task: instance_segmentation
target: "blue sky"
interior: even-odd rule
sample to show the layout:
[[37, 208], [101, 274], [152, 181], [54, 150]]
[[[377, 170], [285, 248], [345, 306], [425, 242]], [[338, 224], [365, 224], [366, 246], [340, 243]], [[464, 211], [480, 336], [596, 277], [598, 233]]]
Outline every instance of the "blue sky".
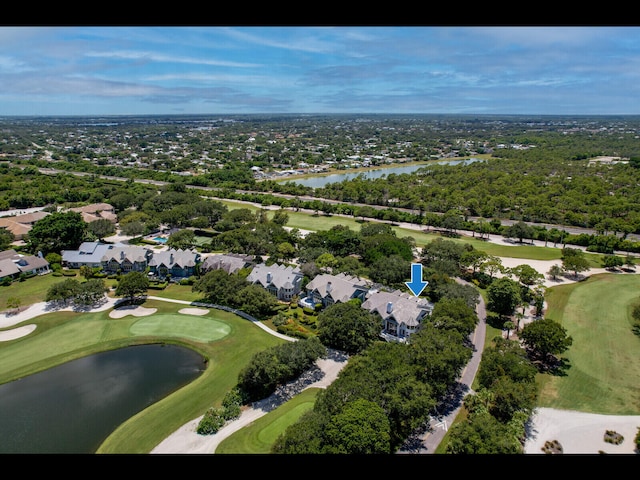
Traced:
[[175, 26], [70, 26], [6, 27], [0, 27], [0, 115], [112, 115], [179, 114], [315, 113], [396, 113], [576, 115], [640, 114], [640, 28], [617, 26], [604, 27], [472, 26], [378, 26]]

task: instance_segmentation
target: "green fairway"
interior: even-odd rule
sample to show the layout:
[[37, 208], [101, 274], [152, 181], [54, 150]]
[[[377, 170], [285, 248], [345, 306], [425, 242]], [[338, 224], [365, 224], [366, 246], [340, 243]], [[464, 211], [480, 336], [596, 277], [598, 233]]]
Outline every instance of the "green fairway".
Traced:
[[[179, 312], [183, 305], [148, 298], [142, 306], [157, 310], [154, 314], [142, 317], [109, 318], [109, 311], [84, 313], [58, 311], [37, 317], [20, 325], [37, 324], [36, 330], [22, 338], [0, 343], [0, 383], [4, 383], [92, 353], [143, 343], [174, 343], [194, 349], [206, 358], [207, 368], [198, 379], [125, 422], [103, 444], [96, 453], [148, 453], [160, 442], [187, 422], [201, 415], [212, 406], [219, 406], [224, 396], [236, 383], [239, 372], [256, 352], [285, 341], [270, 335], [251, 323], [227, 312], [212, 309], [204, 316], [187, 315]], [[548, 306], [546, 317], [559, 321], [573, 338], [573, 345], [562, 356], [567, 359], [569, 367], [560, 375], [539, 374], [537, 380], [540, 386], [539, 406], [596, 413], [637, 415], [640, 411], [640, 389], [636, 385], [640, 372], [640, 360], [637, 355], [640, 338], [632, 333], [631, 308], [640, 301], [640, 275], [601, 274], [581, 282], [551, 287], [546, 294]], [[318, 389], [307, 389], [293, 399], [222, 441], [215, 453], [268, 453], [275, 439], [305, 412], [312, 408]], [[412, 237], [419, 248], [440, 237], [458, 243], [469, 243], [475, 248], [494, 256], [541, 260], [560, 260], [561, 248], [493, 243], [473, 237], [442, 237], [439, 233], [393, 226], [399, 237]], [[4, 308], [8, 299], [18, 297], [24, 306], [43, 301], [50, 286], [65, 279], [46, 275], [0, 288], [0, 311]], [[340, 216], [288, 211], [288, 227], [311, 231], [326, 230], [341, 224], [358, 232], [363, 223], [358, 219]], [[162, 290], [149, 290], [149, 295], [189, 302], [199, 301], [199, 295], [188, 285], [171, 284]], [[260, 209], [254, 205], [225, 201], [229, 208]], [[591, 267], [599, 267], [602, 256], [586, 253]], [[501, 330], [488, 327], [487, 346]]]
[[[229, 312], [211, 309], [206, 315], [196, 316], [177, 313], [184, 305], [166, 301], [147, 299], [142, 306], [155, 309], [156, 313], [148, 317], [137, 317], [130, 315], [116, 319], [110, 317], [108, 311], [85, 313], [58, 311], [36, 317], [24, 323], [33, 323], [38, 326], [31, 335], [7, 342], [0, 342], [0, 383], [11, 381], [93, 353], [139, 344], [168, 343], [189, 347], [204, 356], [208, 367], [196, 380], [140, 412], [116, 429], [99, 448], [97, 453], [148, 453], [159, 443], [187, 422], [202, 415], [211, 406], [219, 407], [225, 394], [236, 384], [240, 370], [248, 363], [255, 353], [286, 341], [267, 333], [250, 322]], [[152, 328], [149, 323], [156, 315], [162, 320]], [[137, 323], [149, 331], [135, 333]], [[169, 322], [175, 323], [173, 331]], [[209, 339], [216, 334], [218, 339]], [[196, 340], [190, 337], [207, 338]]]
[[215, 454], [268, 454], [273, 444], [279, 435], [285, 431], [288, 426], [293, 424], [306, 412], [313, 408], [316, 396], [320, 389], [316, 388], [308, 388], [289, 401], [256, 420], [248, 426], [239, 430], [222, 441], [215, 450]]
[[176, 337], [194, 340], [200, 342], [208, 342], [220, 339], [228, 335], [231, 330], [230, 326], [224, 323], [208, 318], [203, 318], [186, 315], [177, 315], [155, 314], [143, 318], [137, 321], [131, 326], [130, 331], [133, 335], [143, 335]]
[[632, 333], [631, 306], [640, 301], [640, 275], [599, 274], [582, 282], [550, 288], [546, 297], [549, 305], [546, 317], [558, 321], [573, 339], [573, 345], [562, 355], [568, 360], [569, 366], [564, 375], [556, 376], [546, 375], [540, 376], [541, 388], [539, 406], [606, 414], [637, 415], [640, 411], [640, 356], [640, 337]]
[[[438, 232], [426, 232], [427, 227], [416, 225], [416, 229], [394, 226], [393, 229], [399, 238], [412, 237], [415, 241], [416, 246], [421, 247], [438, 238], [442, 238], [453, 241], [454, 243], [471, 244], [474, 248], [495, 256], [539, 260], [559, 260], [561, 256], [561, 246], [554, 247], [552, 243], [547, 246], [537, 246], [528, 244], [520, 245], [509, 245], [491, 242], [478, 237], [462, 235], [458, 237], [444, 237]], [[357, 218], [338, 215], [326, 215], [322, 213], [314, 214], [306, 212], [298, 212], [287, 210], [288, 220], [286, 226], [303, 230], [314, 231], [328, 230], [337, 225], [345, 226], [355, 231], [359, 231], [364, 222]], [[255, 205], [236, 201], [224, 200], [223, 203], [230, 209], [247, 208], [255, 212], [260, 208]], [[601, 255], [586, 253], [586, 257], [589, 261], [591, 267], [601, 267]], [[276, 210], [269, 210], [267, 216], [271, 218]]]

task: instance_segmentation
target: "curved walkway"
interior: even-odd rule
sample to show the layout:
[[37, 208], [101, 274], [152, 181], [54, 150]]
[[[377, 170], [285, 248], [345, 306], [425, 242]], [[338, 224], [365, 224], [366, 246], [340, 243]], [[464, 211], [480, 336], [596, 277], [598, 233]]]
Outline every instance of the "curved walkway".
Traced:
[[[160, 443], [151, 453], [180, 454], [212, 454], [219, 443], [226, 437], [277, 407], [304, 389], [313, 387], [324, 388], [337, 378], [339, 371], [347, 364], [348, 356], [330, 348], [327, 356], [317, 360], [315, 366], [296, 379], [279, 388], [270, 397], [254, 403], [243, 411], [239, 418], [227, 424], [214, 435], [199, 435], [196, 430], [202, 416], [190, 421]], [[71, 307], [58, 308], [47, 302], [39, 302], [14, 313], [0, 313], [0, 328], [10, 327], [41, 315], [57, 311], [82, 311]], [[289, 341], [296, 341], [297, 339], [284, 335], [271, 329], [253, 317], [237, 310], [219, 305], [181, 300], [155, 296], [146, 296], [147, 299], [176, 303], [196, 307], [217, 308], [237, 314], [250, 321], [270, 334]], [[30, 334], [36, 325], [26, 325], [11, 330], [0, 332], [0, 341], [6, 341]], [[112, 309], [120, 299], [105, 296], [105, 301], [101, 304], [85, 311], [102, 311]]]
[[[268, 398], [254, 404], [243, 412], [238, 419], [224, 426], [217, 434], [205, 436], [196, 433], [196, 428], [202, 416], [187, 423], [155, 447], [151, 453], [213, 453], [221, 440], [263, 415], [290, 398], [292, 392], [297, 393], [305, 388], [314, 387], [324, 388], [336, 378], [339, 372], [346, 364], [347, 358], [332, 351], [331, 356], [319, 360], [314, 368], [300, 378], [288, 384]], [[428, 430], [404, 447], [399, 453], [412, 453], [427, 454], [434, 453], [461, 408], [464, 396], [471, 392], [471, 385], [478, 370], [485, 339], [486, 327], [485, 321], [486, 315], [484, 302], [481, 297], [476, 309], [480, 321], [471, 337], [474, 348], [471, 360], [462, 373], [457, 387], [440, 409], [441, 415], [431, 419]], [[635, 416], [624, 418], [612, 416], [596, 416], [579, 412], [568, 412], [550, 409], [539, 409], [532, 418], [533, 437], [527, 438], [526, 453], [538, 453], [541, 442], [549, 439], [543, 429], [556, 426], [576, 416], [582, 424], [596, 417], [605, 417], [610, 425], [619, 422], [633, 422], [634, 428], [637, 421]], [[14, 313], [6, 312], [0, 313], [0, 328], [7, 328], [43, 314], [61, 310], [80, 311], [71, 307], [61, 308], [53, 307], [46, 302], [39, 302]], [[289, 341], [296, 340], [271, 329], [256, 319], [242, 312], [222, 306], [147, 295], [148, 299], [184, 304], [196, 307], [219, 308], [235, 313], [249, 320], [270, 334]], [[566, 431], [579, 432], [572, 440], [566, 440], [565, 453], [596, 453], [588, 446], [581, 446], [580, 438], [585, 439], [584, 432], [574, 424], [573, 428], [567, 427]], [[525, 259], [503, 259], [504, 264], [509, 267], [525, 263], [529, 264], [545, 275], [547, 286], [557, 285], [558, 280], [552, 282], [546, 275], [550, 262], [537, 262]], [[7, 341], [30, 333], [36, 325], [26, 325], [15, 329], [0, 332], [0, 341]], [[86, 311], [98, 311], [112, 309], [119, 299], [107, 297], [104, 303]], [[629, 438], [624, 448], [615, 448], [611, 453], [628, 452], [633, 446], [633, 438]], [[603, 269], [591, 269], [586, 275], [606, 271]], [[489, 240], [497, 243], [506, 242], [501, 237]], [[609, 451], [600, 444], [600, 451]], [[567, 282], [576, 281], [564, 277]]]
[[238, 418], [228, 423], [216, 433], [212, 435], [201, 435], [197, 433], [197, 427], [202, 417], [201, 416], [185, 424], [155, 447], [150, 453], [155, 454], [213, 454], [220, 442], [232, 434], [273, 410], [303, 390], [311, 387], [324, 388], [336, 379], [341, 369], [346, 365], [348, 357], [336, 350], [329, 350], [328, 356], [318, 360], [315, 366], [297, 379], [279, 388], [269, 397], [254, 403], [248, 408], [244, 409]]

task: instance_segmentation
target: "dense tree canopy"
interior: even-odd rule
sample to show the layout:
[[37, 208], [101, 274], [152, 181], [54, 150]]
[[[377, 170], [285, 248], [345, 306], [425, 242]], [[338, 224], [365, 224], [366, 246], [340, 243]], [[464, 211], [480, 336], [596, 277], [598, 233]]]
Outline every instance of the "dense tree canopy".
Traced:
[[358, 398], [345, 404], [342, 411], [333, 416], [327, 424], [325, 434], [327, 439], [325, 453], [330, 454], [387, 454], [391, 451], [390, 438], [390, 424], [383, 409], [376, 403], [362, 398]]
[[371, 345], [379, 336], [382, 326], [381, 318], [377, 314], [373, 314], [362, 308], [359, 300], [342, 303], [337, 303], [326, 308], [318, 315], [318, 336], [324, 345], [353, 354], [358, 353]]
[[464, 298], [460, 298], [444, 297], [435, 304], [429, 320], [438, 328], [454, 329], [464, 336], [470, 335], [474, 330], [478, 322], [478, 318], [475, 310], [468, 305]]
[[500, 315], [507, 316], [512, 315], [516, 307], [520, 304], [521, 298], [520, 288], [517, 282], [507, 277], [503, 277], [494, 280], [487, 289], [487, 308], [492, 311]]
[[546, 359], [548, 355], [558, 355], [563, 353], [573, 344], [573, 338], [569, 336], [566, 330], [560, 323], [548, 318], [543, 318], [527, 324], [522, 330], [520, 337], [525, 345], [543, 359]]
[[522, 447], [518, 438], [513, 432], [511, 427], [502, 423], [495, 417], [488, 412], [479, 412], [470, 421], [454, 424], [449, 431], [450, 439], [446, 448], [446, 453], [451, 454], [494, 454], [498, 455], [522, 453]]
[[315, 361], [326, 354], [326, 349], [316, 336], [311, 338], [282, 344], [257, 353], [248, 365], [243, 368], [239, 374], [237, 385], [241, 392], [246, 403], [265, 398], [272, 394], [278, 386], [297, 377], [303, 372], [312, 366]]
[[136, 271], [132, 271], [125, 274], [121, 275], [117, 284], [115, 292], [115, 296], [121, 296], [127, 298], [132, 298], [146, 293], [149, 286], [149, 279], [145, 273]]
[[0, 230], [0, 252], [11, 248], [12, 241], [13, 243], [15, 239], [14, 234], [5, 228], [1, 227]]
[[87, 227], [87, 231], [93, 234], [97, 239], [101, 240], [105, 238], [116, 233], [116, 227], [114, 223], [110, 220], [105, 218], [101, 218], [88, 223]]
[[501, 376], [506, 375], [513, 380], [523, 382], [534, 382], [537, 370], [531, 363], [527, 357], [524, 349], [515, 341], [498, 337], [494, 346], [483, 351], [482, 362], [478, 371], [477, 377], [479, 385], [484, 388], [491, 388], [495, 381]]
[[72, 250], [77, 249], [84, 239], [87, 229], [87, 225], [80, 213], [72, 211], [66, 212], [58, 212], [52, 213], [41, 219], [35, 222], [28, 234], [28, 248], [33, 253], [41, 252], [46, 256], [49, 252], [59, 253], [63, 250]]

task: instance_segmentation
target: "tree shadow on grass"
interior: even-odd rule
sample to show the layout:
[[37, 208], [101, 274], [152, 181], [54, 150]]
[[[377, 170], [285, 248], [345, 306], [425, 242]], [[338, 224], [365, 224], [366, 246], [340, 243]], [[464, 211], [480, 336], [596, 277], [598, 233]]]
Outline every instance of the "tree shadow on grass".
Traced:
[[546, 373], [554, 376], [563, 377], [568, 375], [568, 371], [571, 367], [571, 363], [568, 359], [564, 358], [558, 358], [554, 356], [550, 356], [548, 359], [542, 360], [537, 360], [533, 362], [537, 368], [540, 373]]

